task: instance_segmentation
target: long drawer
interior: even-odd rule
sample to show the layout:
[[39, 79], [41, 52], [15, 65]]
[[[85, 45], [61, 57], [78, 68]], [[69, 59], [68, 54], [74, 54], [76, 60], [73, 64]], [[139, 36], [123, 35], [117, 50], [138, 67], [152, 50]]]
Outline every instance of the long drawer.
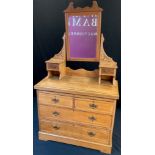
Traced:
[[89, 99], [75, 98], [75, 108], [79, 110], [83, 110], [92, 112], [103, 113], [111, 114], [112, 115], [114, 111], [114, 101], [110, 100], [112, 101], [100, 100], [93, 100]]
[[38, 99], [40, 104], [51, 105], [63, 107], [66, 107], [73, 108], [73, 98], [70, 96], [58, 95], [60, 94], [49, 92], [39, 92], [38, 95]]
[[55, 119], [64, 120], [82, 123], [91, 125], [95, 125], [102, 126], [107, 128], [111, 128], [112, 122], [112, 116], [110, 115], [97, 114], [88, 112], [84, 112], [75, 110], [74, 111], [70, 109], [65, 108], [61, 108], [53, 106], [39, 105], [39, 114], [41, 119], [51, 120]]
[[97, 129], [92, 127], [85, 127], [69, 123], [66, 123], [58, 121], [49, 121], [41, 120], [40, 123], [40, 131], [42, 131], [48, 133], [56, 134], [57, 135], [70, 137], [82, 140], [90, 141], [100, 143], [109, 144], [110, 131], [101, 129]]

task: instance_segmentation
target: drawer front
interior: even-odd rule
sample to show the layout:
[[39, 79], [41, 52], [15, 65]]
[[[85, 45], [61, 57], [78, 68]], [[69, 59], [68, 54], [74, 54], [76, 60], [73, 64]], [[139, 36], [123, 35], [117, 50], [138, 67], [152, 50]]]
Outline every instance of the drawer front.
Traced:
[[92, 112], [102, 113], [113, 114], [114, 110], [114, 101], [110, 101], [112, 102], [101, 100], [103, 101], [99, 100], [95, 100], [85, 99], [76, 98], [75, 101], [75, 108], [79, 110], [84, 110]]
[[114, 69], [112, 68], [102, 68], [101, 71], [102, 74], [109, 74], [114, 75]]
[[51, 105], [63, 107], [66, 107], [73, 108], [73, 98], [69, 96], [65, 96], [54, 93], [43, 92], [39, 92], [38, 95], [39, 102], [40, 104]]
[[65, 123], [57, 121], [40, 121], [40, 130], [44, 132], [50, 133], [58, 135], [70, 137], [84, 140], [96, 142], [100, 143], [109, 144], [110, 131], [102, 129], [98, 129], [90, 127], [85, 127], [78, 125], [69, 123]]
[[59, 69], [59, 64], [53, 63], [47, 63], [47, 70], [53, 70], [58, 71]]
[[67, 121], [78, 122], [84, 124], [92, 125], [97, 126], [95, 125], [102, 126], [107, 128], [111, 128], [112, 122], [112, 116], [108, 115], [95, 114], [93, 113], [77, 111], [76, 110], [74, 111], [69, 109], [65, 109], [52, 106], [39, 105], [39, 110], [40, 118], [42, 119], [51, 120], [56, 119], [62, 121]]

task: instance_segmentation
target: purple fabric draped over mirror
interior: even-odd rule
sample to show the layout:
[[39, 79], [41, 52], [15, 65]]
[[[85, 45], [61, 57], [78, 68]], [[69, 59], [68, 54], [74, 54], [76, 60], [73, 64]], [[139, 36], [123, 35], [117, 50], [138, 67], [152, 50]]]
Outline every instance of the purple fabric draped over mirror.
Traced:
[[69, 53], [70, 59], [83, 58], [96, 58], [97, 39], [97, 29], [98, 19], [97, 15], [74, 16], [76, 15], [72, 16], [69, 16], [68, 23], [68, 33], [69, 47], [70, 55]]

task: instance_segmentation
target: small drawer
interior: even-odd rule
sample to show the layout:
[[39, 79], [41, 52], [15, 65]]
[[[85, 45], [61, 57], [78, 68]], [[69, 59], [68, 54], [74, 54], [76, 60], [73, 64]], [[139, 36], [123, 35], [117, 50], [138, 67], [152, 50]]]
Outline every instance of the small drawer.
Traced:
[[107, 74], [111, 75], [114, 75], [114, 69], [112, 68], [101, 68], [101, 74], [104, 74], [109, 75]]
[[67, 107], [72, 108], [73, 106], [73, 98], [69, 96], [61, 95], [60, 93], [60, 95], [55, 93], [49, 92], [39, 92], [38, 95], [38, 99], [40, 104], [51, 105], [63, 107]]
[[82, 124], [84, 124], [96, 126], [100, 126], [111, 129], [112, 121], [112, 116], [108, 115], [98, 114], [88, 112], [76, 111], [76, 110], [74, 111], [70, 109], [63, 108], [59, 108], [54, 106], [53, 107], [51, 106], [39, 105], [39, 114], [41, 119], [52, 120], [54, 119], [62, 121], [67, 121]]
[[112, 115], [114, 111], [115, 104], [114, 104], [115, 102], [111, 100], [111, 101], [100, 100], [96, 100], [86, 99], [76, 98], [75, 101], [75, 108], [78, 110], [80, 110], [94, 112], [106, 114], [110, 114]]
[[92, 127], [86, 127], [75, 124], [68, 123], [57, 121], [42, 121], [44, 120], [40, 121], [40, 130], [43, 132], [51, 133], [57, 135], [69, 137], [78, 139], [83, 140], [85, 140], [99, 143], [108, 144], [109, 144], [110, 135], [110, 131], [108, 130], [101, 129], [97, 129]]
[[47, 63], [47, 70], [51, 70], [58, 71], [59, 69], [59, 64], [55, 63]]

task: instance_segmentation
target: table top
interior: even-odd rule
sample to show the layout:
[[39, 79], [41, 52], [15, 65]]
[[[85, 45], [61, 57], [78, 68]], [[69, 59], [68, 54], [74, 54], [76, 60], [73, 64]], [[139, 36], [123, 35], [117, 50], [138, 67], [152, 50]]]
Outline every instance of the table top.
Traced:
[[83, 95], [107, 98], [112, 99], [118, 99], [119, 97], [118, 86], [118, 82], [116, 82], [116, 85], [113, 85], [107, 82], [101, 83], [103, 84], [98, 84], [98, 78], [93, 78], [74, 76], [66, 76], [59, 80], [58, 77], [54, 76], [50, 78], [48, 78], [46, 77], [33, 87], [36, 89], [40, 90], [53, 91], [65, 93], [69, 93], [77, 95]]

